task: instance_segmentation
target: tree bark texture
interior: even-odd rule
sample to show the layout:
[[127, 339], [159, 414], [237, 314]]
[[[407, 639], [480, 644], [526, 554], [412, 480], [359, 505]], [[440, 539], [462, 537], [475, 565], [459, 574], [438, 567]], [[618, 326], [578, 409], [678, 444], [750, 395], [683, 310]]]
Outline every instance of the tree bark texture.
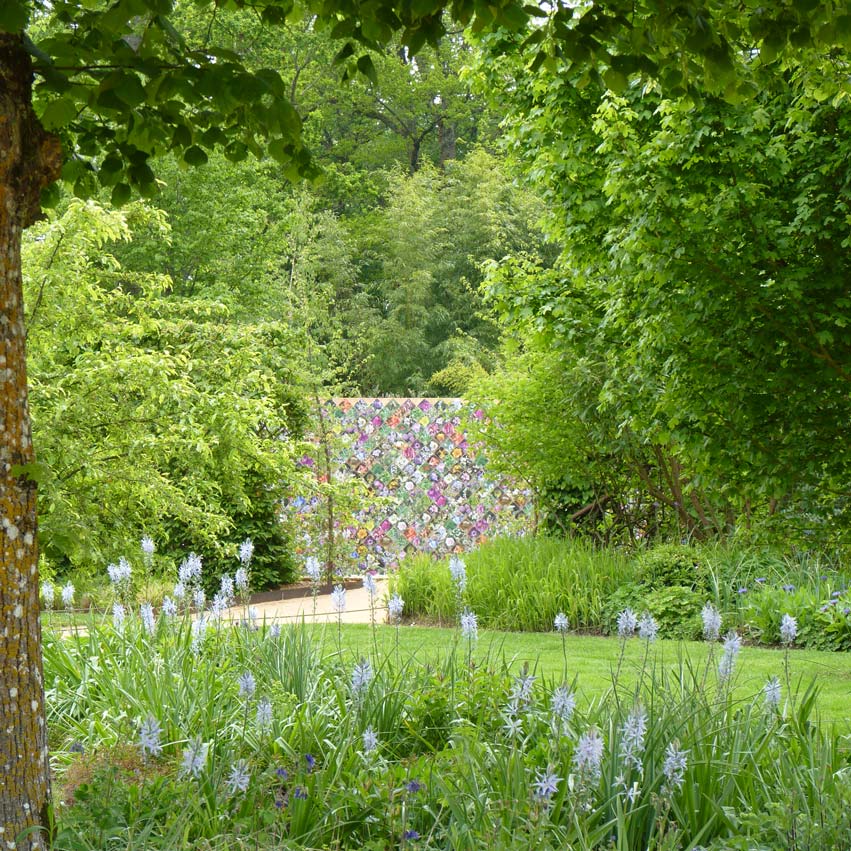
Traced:
[[40, 216], [40, 190], [59, 177], [62, 155], [59, 139], [44, 132], [32, 108], [32, 69], [20, 36], [0, 33], [0, 849], [33, 850], [47, 847], [47, 838], [39, 829], [46, 826], [50, 786], [40, 633], [36, 501], [35, 484], [17, 469], [34, 461], [27, 395], [21, 260], [21, 231]]

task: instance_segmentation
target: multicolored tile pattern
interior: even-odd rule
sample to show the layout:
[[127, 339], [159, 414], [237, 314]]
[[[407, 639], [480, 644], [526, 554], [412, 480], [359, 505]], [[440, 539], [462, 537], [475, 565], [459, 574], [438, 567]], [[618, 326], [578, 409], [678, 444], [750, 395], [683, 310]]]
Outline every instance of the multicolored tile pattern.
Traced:
[[[325, 401], [323, 411], [332, 449], [335, 479], [357, 477], [366, 484], [371, 498], [335, 531], [344, 545], [345, 570], [372, 567], [391, 569], [408, 553], [424, 551], [441, 555], [463, 552], [496, 535], [519, 533], [531, 526], [532, 506], [530, 493], [504, 477], [488, 473], [483, 446], [468, 441], [463, 422], [466, 417], [481, 418], [483, 414], [460, 399], [408, 398], [336, 398]], [[317, 540], [324, 506], [320, 498], [294, 500], [290, 508], [300, 529], [299, 548], [306, 555], [320, 553], [324, 542]], [[301, 458], [302, 465], [323, 469], [318, 441], [316, 451]]]

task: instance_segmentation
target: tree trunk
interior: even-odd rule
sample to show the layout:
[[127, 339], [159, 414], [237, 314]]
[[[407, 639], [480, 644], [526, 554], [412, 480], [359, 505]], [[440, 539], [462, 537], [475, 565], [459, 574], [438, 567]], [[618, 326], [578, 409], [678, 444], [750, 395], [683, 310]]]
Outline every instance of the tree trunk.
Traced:
[[409, 152], [409, 171], [412, 176], [418, 171], [419, 167], [420, 152], [422, 137], [415, 137], [411, 136], [411, 146]]
[[21, 237], [23, 229], [40, 217], [40, 190], [58, 178], [61, 165], [61, 148], [57, 138], [45, 133], [31, 107], [31, 65], [20, 36], [0, 33], [0, 849], [45, 849], [49, 841], [39, 830], [47, 825], [50, 780], [44, 702], [39, 611], [37, 532], [35, 483], [19, 468], [34, 461], [27, 398], [24, 319], [21, 266]]
[[447, 161], [457, 159], [457, 139], [456, 128], [454, 124], [447, 123], [442, 116], [438, 122], [440, 154], [440, 166], [442, 170], [445, 166]]

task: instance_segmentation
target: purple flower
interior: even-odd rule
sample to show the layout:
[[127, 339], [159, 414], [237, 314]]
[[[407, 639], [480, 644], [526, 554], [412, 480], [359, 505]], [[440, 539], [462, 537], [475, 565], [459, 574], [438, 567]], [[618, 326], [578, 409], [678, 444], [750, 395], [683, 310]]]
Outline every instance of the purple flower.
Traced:
[[788, 593], [794, 592], [796, 587], [792, 584], [788, 584], [783, 586], [783, 590]]
[[420, 791], [424, 788], [422, 783], [415, 779], [411, 779], [406, 783], [405, 787], [408, 792], [412, 794], [415, 794]]
[[763, 577], [759, 577], [755, 579], [756, 583], [761, 585], [765, 583], [767, 578]]
[[316, 764], [316, 760], [312, 754], [309, 753], [305, 755], [305, 761], [307, 765], [308, 771], [313, 771]]
[[404, 839], [411, 841], [416, 840], [420, 838], [420, 834], [415, 830], [413, 829], [409, 829], [404, 832]]
[[288, 780], [288, 772], [284, 767], [280, 767], [276, 769], [275, 773], [277, 777], [283, 780]]
[[748, 589], [747, 588], [743, 586], [738, 588], [738, 594], [742, 595], [747, 593]]
[[306, 788], [302, 786], [296, 786], [293, 792], [294, 799], [302, 800], [306, 800], [308, 796], [308, 793]]

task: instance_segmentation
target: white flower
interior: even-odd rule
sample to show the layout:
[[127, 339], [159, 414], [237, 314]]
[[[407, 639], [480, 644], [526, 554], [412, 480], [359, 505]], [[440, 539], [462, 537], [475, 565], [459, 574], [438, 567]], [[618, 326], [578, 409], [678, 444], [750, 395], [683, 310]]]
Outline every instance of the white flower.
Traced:
[[723, 647], [723, 653], [719, 665], [719, 676], [723, 679], [729, 678], [732, 674], [736, 660], [741, 648], [741, 639], [735, 631], [730, 631], [725, 639]]
[[335, 610], [339, 613], [345, 612], [346, 607], [346, 593], [344, 587], [341, 585], [335, 585], [331, 595], [332, 603]]
[[619, 637], [623, 639], [630, 637], [634, 634], [638, 624], [638, 620], [631, 608], [627, 608], [618, 615], [617, 621]]
[[508, 738], [516, 738], [522, 736], [522, 718], [510, 714], [505, 716], [504, 717], [503, 730]]
[[641, 771], [642, 767], [641, 757], [643, 753], [648, 718], [643, 709], [639, 708], [628, 716], [621, 729], [620, 755], [624, 762]]
[[601, 771], [602, 760], [604, 749], [604, 743], [600, 732], [593, 727], [580, 737], [575, 750], [573, 760], [574, 770], [594, 780], [599, 779]]
[[186, 593], [186, 589], [184, 584], [182, 581], [178, 581], [175, 585], [173, 591], [173, 595], [175, 599], [180, 600], [184, 600]]
[[196, 609], [200, 611], [204, 609], [206, 602], [206, 596], [204, 590], [201, 588], [196, 588], [193, 592], [193, 603]]
[[239, 558], [242, 564], [247, 567], [250, 563], [252, 559], [254, 551], [254, 545], [250, 538], [246, 538], [239, 547]]
[[566, 633], [569, 627], [569, 622], [567, 616], [563, 613], [559, 612], [554, 619], [554, 629], [560, 633]]
[[463, 612], [460, 622], [461, 635], [466, 638], [472, 641], [477, 639], [477, 618], [474, 612], [468, 609]]
[[240, 675], [238, 679], [239, 687], [239, 696], [249, 699], [254, 695], [256, 688], [256, 684], [255, 679], [251, 672], [247, 671]]
[[775, 710], [779, 707], [781, 700], [781, 687], [778, 677], [772, 677], [766, 683], [763, 688], [763, 699], [765, 708], [770, 711]]
[[541, 771], [536, 772], [536, 779], [533, 785], [534, 789], [534, 796], [537, 800], [546, 801], [556, 794], [561, 778], [549, 770], [545, 772]]
[[321, 568], [319, 560], [314, 556], [307, 557], [305, 568], [306, 574], [313, 583], [319, 583], [321, 579]]
[[509, 695], [511, 705], [516, 708], [527, 705], [531, 703], [534, 684], [536, 677], [527, 673], [527, 669], [524, 665], [524, 671], [518, 676], [514, 678], [513, 685]]
[[452, 556], [450, 560], [449, 568], [451, 577], [458, 589], [459, 593], [463, 593], [466, 588], [467, 578], [465, 562], [457, 556]]
[[200, 580], [202, 571], [202, 561], [201, 557], [194, 553], [190, 553], [184, 561], [180, 565], [178, 571], [179, 580], [184, 586], [191, 584], [196, 580]]
[[128, 560], [123, 556], [119, 558], [118, 564], [108, 564], [107, 571], [111, 582], [116, 586], [124, 586], [129, 585], [132, 573], [132, 568]]
[[51, 610], [53, 608], [55, 597], [55, 587], [50, 581], [46, 580], [41, 584], [41, 595], [44, 605], [47, 610]]
[[162, 746], [160, 742], [160, 738], [162, 730], [156, 718], [149, 714], [146, 719], [141, 723], [139, 735], [140, 741], [140, 747], [144, 755], [157, 756], [162, 752]]
[[705, 641], [717, 641], [720, 636], [722, 621], [721, 616], [717, 609], [710, 603], [706, 603], [702, 610], [701, 614], [703, 623], [703, 633]]
[[153, 540], [150, 536], [146, 535], [142, 537], [140, 544], [142, 551], [146, 558], [151, 558], [155, 551], [155, 545]]
[[220, 618], [228, 608], [229, 600], [224, 594], [224, 593], [220, 591], [214, 596], [211, 608], [211, 616], [214, 618]]
[[378, 590], [378, 588], [374, 577], [370, 572], [364, 575], [362, 582], [364, 589], [368, 592], [370, 599], [370, 605], [371, 605]]
[[220, 582], [220, 592], [226, 604], [234, 598], [234, 579], [228, 574], [222, 574]]
[[63, 605], [66, 609], [70, 609], [72, 606], [74, 601], [75, 589], [73, 584], [69, 581], [62, 587], [61, 596]]
[[639, 637], [649, 642], [655, 641], [658, 635], [659, 625], [653, 616], [649, 613], [644, 613], [638, 622], [638, 631]]
[[671, 794], [672, 792], [681, 788], [684, 782], [684, 777], [687, 766], [687, 759], [688, 751], [679, 749], [677, 743], [670, 743], [666, 751], [666, 757], [662, 767], [662, 771], [666, 779], [663, 789], [667, 794]]
[[199, 653], [206, 634], [207, 622], [202, 612], [192, 624], [192, 639], [191, 648], [193, 653], [197, 655]]
[[370, 725], [364, 732], [362, 736], [363, 750], [365, 754], [369, 754], [375, 751], [378, 746], [378, 736]]
[[247, 592], [249, 585], [249, 578], [248, 573], [245, 567], [240, 567], [236, 570], [234, 579], [236, 587], [241, 593]]
[[780, 631], [780, 635], [782, 643], [788, 645], [792, 644], [796, 639], [798, 627], [796, 619], [787, 613], [782, 616]]
[[177, 606], [170, 596], [166, 596], [163, 600], [161, 610], [162, 615], [169, 617], [175, 616], [177, 612]]
[[183, 752], [182, 763], [179, 774], [184, 775], [190, 775], [196, 778], [200, 776], [206, 764], [209, 744], [201, 741], [200, 737], [194, 737], [189, 742]]
[[351, 685], [353, 694], [357, 697], [363, 690], [367, 688], [373, 677], [373, 673], [369, 661], [365, 659], [361, 659], [354, 667], [352, 675], [352, 680]]
[[258, 703], [256, 713], [256, 722], [257, 726], [260, 731], [267, 731], [271, 728], [273, 715], [273, 710], [271, 702], [268, 698], [264, 697]]
[[390, 599], [388, 603], [388, 610], [389, 616], [392, 622], [397, 623], [400, 621], [404, 608], [404, 599], [396, 592]]
[[232, 766], [230, 773], [226, 781], [227, 788], [232, 796], [238, 792], [246, 792], [248, 788], [250, 780], [250, 775], [245, 760], [240, 760]]
[[563, 685], [556, 688], [553, 693], [551, 700], [551, 712], [555, 718], [566, 724], [572, 716], [575, 709], [576, 702], [575, 697], [567, 685]]
[[155, 629], [155, 619], [152, 604], [149, 602], [144, 602], [140, 608], [140, 616], [144, 629], [151, 635]]
[[124, 606], [118, 602], [113, 603], [113, 624], [116, 631], [119, 632], [123, 631], [126, 615]]

